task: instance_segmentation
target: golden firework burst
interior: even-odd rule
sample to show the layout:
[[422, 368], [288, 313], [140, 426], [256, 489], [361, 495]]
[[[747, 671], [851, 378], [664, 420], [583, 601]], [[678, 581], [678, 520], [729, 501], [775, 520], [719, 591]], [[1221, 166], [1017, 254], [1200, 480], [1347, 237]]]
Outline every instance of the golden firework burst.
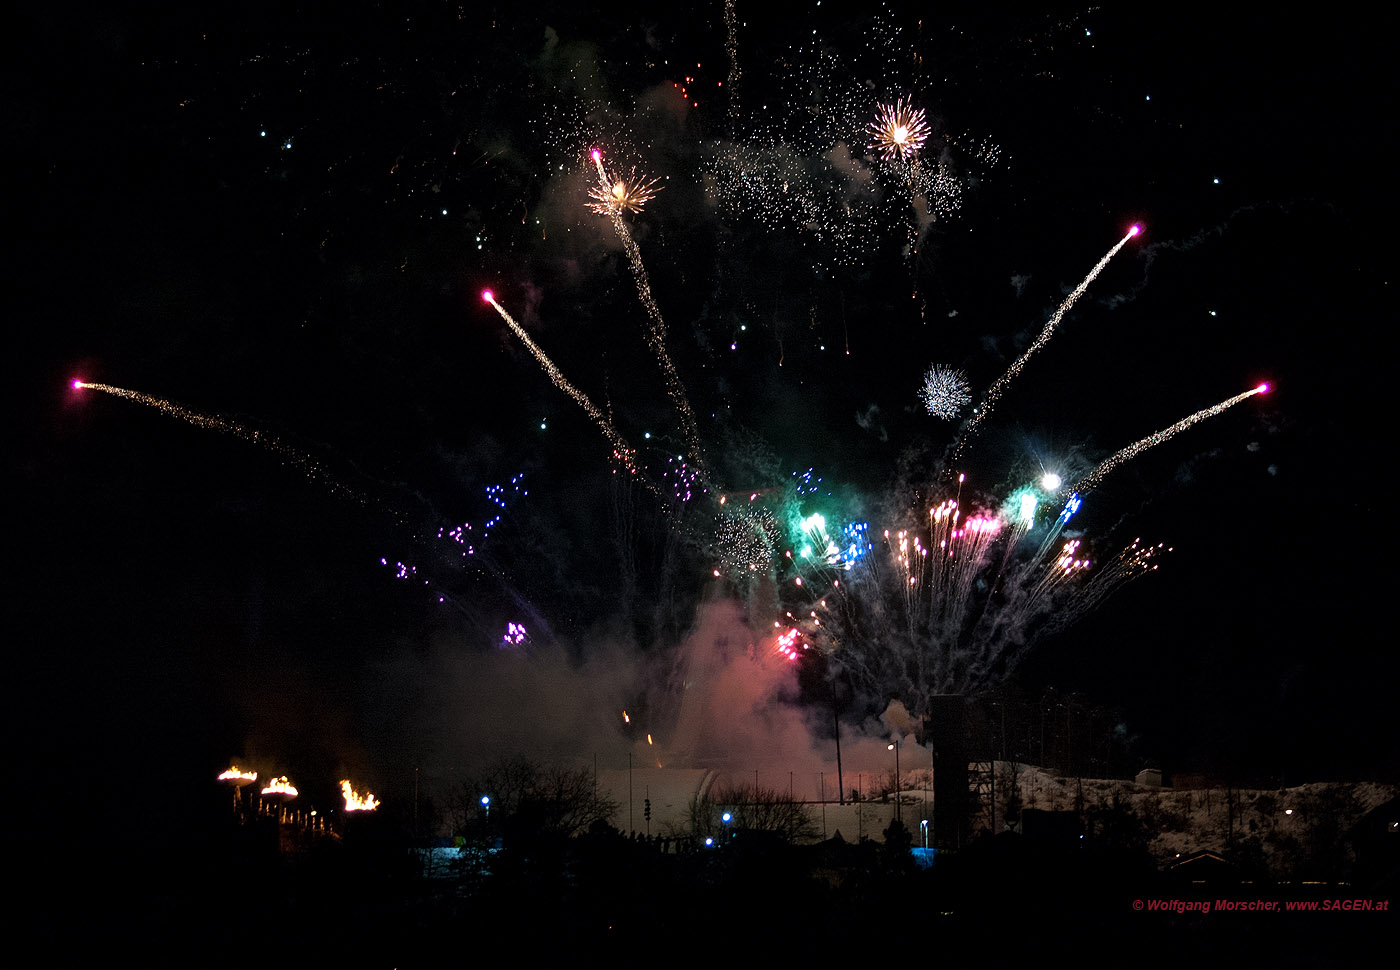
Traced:
[[886, 159], [901, 160], [911, 158], [919, 152], [931, 132], [923, 110], [915, 108], [901, 97], [893, 105], [879, 104], [876, 120], [868, 128], [872, 138], [871, 149]]
[[625, 179], [608, 179], [606, 183], [601, 182], [590, 189], [588, 206], [593, 212], [604, 215], [614, 215], [625, 211], [635, 213], [640, 212], [645, 204], [659, 192], [658, 179], [648, 179], [633, 172]]

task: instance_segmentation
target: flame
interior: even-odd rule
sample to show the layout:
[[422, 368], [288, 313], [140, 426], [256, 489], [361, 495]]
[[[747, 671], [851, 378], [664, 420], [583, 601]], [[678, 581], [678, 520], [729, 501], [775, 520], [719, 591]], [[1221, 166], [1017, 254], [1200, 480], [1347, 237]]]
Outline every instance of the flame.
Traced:
[[345, 811], [373, 811], [379, 807], [379, 803], [373, 794], [369, 793], [362, 797], [355, 792], [350, 781], [342, 778], [340, 785], [345, 802]]
[[257, 772], [245, 772], [240, 767], [235, 764], [218, 776], [218, 780], [223, 781], [233, 781], [239, 783], [240, 785], [256, 781], [257, 777]]
[[298, 789], [291, 785], [287, 776], [284, 775], [274, 779], [268, 786], [262, 789], [261, 795], [286, 795], [292, 797], [296, 797], [299, 793]]

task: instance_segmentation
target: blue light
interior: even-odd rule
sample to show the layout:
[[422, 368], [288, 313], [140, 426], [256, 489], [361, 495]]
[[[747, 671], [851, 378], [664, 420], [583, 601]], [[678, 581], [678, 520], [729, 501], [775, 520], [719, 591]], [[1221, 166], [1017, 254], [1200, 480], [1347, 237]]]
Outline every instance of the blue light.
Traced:
[[848, 542], [841, 554], [843, 565], [848, 569], [858, 560], [873, 548], [867, 540], [866, 536], [869, 526], [869, 522], [861, 522], [847, 524], [842, 531]]
[[1060, 515], [1060, 520], [1062, 524], [1067, 522], [1079, 509], [1082, 503], [1082, 499], [1077, 492], [1071, 494], [1064, 507]]

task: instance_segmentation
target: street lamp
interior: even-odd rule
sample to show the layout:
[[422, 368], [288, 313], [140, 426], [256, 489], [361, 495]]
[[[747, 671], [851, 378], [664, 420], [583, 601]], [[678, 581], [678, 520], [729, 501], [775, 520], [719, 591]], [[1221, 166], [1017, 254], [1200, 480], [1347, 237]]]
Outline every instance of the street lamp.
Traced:
[[900, 781], [899, 754], [900, 742], [897, 740], [887, 745], [887, 750], [894, 750], [896, 758], [895, 798], [896, 819], [902, 821], [899, 792], [901, 788]]
[[484, 809], [486, 819], [489, 820], [490, 802], [490, 796], [484, 795], [480, 797], [480, 802]]

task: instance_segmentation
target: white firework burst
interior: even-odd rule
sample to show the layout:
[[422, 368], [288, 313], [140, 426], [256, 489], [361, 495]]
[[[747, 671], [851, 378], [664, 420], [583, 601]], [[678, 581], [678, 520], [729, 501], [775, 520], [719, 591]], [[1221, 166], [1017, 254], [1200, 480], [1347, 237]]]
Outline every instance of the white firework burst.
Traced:
[[967, 378], [964, 372], [955, 368], [933, 365], [926, 371], [919, 395], [930, 414], [948, 420], [954, 420], [971, 399]]
[[714, 544], [718, 561], [731, 578], [739, 578], [749, 573], [766, 572], [774, 558], [774, 542], [779, 530], [768, 508], [741, 508], [720, 515], [717, 521]]

